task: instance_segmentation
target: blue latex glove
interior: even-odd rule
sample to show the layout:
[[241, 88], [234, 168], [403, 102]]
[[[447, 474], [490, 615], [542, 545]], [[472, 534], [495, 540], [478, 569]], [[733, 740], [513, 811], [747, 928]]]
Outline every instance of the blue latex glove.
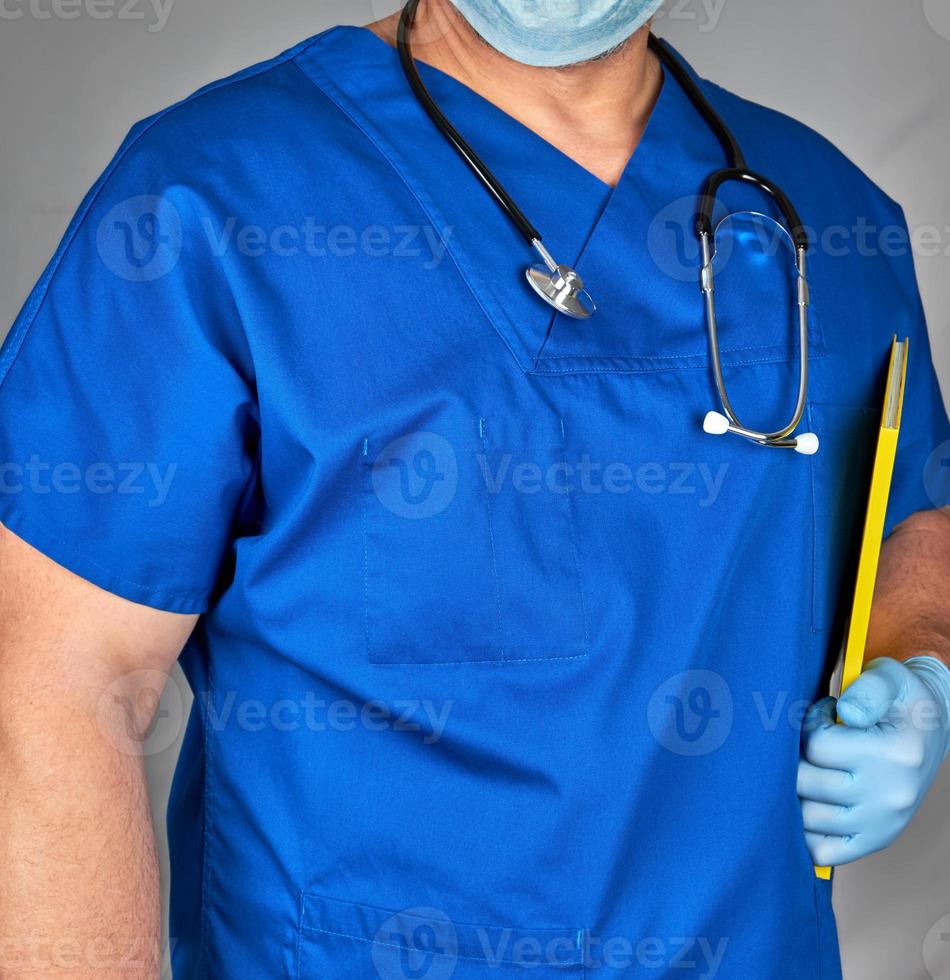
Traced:
[[840, 866], [887, 847], [903, 832], [926, 796], [950, 748], [950, 668], [934, 657], [918, 657], [903, 663], [885, 657], [874, 661], [837, 702], [837, 715], [843, 725], [835, 725], [835, 699], [830, 697], [814, 705], [806, 716], [798, 782], [808, 848], [817, 866]]

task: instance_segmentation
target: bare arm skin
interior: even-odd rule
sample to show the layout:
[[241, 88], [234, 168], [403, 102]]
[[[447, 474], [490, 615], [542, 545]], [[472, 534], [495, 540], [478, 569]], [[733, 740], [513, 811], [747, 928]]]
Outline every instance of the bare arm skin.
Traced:
[[163, 613], [119, 599], [63, 570], [0, 526], [0, 926], [0, 977], [21, 980], [158, 978], [160, 967], [160, 906], [157, 862], [138, 732], [148, 730], [163, 685], [197, 618]]
[[935, 656], [950, 665], [950, 509], [916, 513], [898, 527], [883, 547], [870, 628], [867, 660], [887, 656], [902, 661], [921, 655]]

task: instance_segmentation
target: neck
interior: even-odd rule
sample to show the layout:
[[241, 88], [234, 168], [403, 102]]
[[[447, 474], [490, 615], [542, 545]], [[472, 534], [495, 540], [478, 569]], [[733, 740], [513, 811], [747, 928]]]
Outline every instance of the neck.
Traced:
[[[412, 37], [415, 57], [456, 79], [541, 136], [607, 184], [615, 185], [640, 141], [662, 85], [662, 69], [648, 47], [649, 25], [640, 30], [622, 47], [604, 58], [565, 68], [536, 68], [515, 62], [490, 47], [470, 27], [449, 0], [421, 0]], [[370, 26], [379, 37], [394, 45], [399, 14]]]

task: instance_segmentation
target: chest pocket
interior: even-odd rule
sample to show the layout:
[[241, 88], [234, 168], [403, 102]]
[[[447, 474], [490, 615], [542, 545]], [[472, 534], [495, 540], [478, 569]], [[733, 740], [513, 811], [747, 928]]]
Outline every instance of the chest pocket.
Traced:
[[366, 439], [362, 447], [361, 468], [366, 650], [369, 662], [384, 665], [439, 665], [573, 660], [588, 654], [588, 621], [575, 535], [572, 494], [559, 419], [544, 423], [478, 417], [429, 424], [425, 430]]

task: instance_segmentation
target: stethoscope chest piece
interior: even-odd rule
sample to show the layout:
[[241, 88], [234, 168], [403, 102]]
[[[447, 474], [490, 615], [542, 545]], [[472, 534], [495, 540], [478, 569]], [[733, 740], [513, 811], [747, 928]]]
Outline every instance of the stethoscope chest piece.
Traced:
[[527, 280], [536, 293], [546, 302], [563, 315], [580, 320], [590, 319], [596, 311], [596, 305], [584, 286], [584, 281], [575, 270], [565, 265], [558, 265], [552, 270], [546, 266], [538, 264], [530, 267], [526, 271]]

